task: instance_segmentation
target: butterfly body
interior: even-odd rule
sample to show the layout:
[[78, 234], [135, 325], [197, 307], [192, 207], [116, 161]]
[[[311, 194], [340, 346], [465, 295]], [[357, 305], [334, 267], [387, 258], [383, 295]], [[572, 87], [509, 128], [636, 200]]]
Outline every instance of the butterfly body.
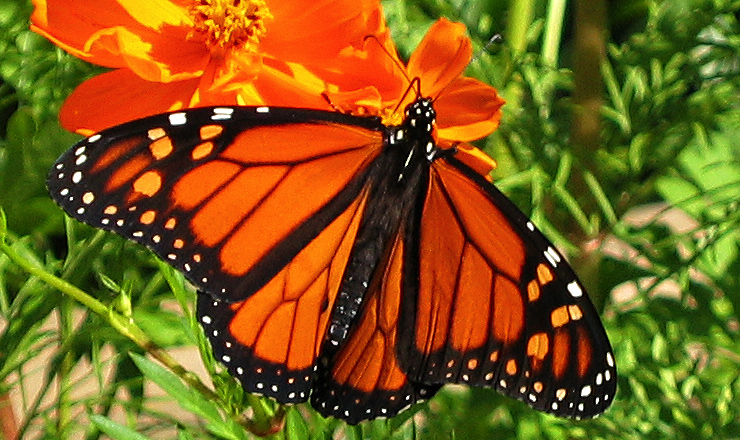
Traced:
[[213, 346], [214, 354], [249, 391], [269, 396], [283, 403], [310, 401], [321, 413], [355, 423], [370, 418], [392, 416], [412, 403], [431, 397], [443, 383], [458, 383], [495, 388], [538, 409], [569, 417], [590, 417], [603, 411], [614, 398], [616, 375], [611, 348], [596, 313], [574, 273], [553, 246], [514, 205], [462, 160], [457, 149], [440, 149], [435, 138], [435, 115], [431, 100], [420, 98], [407, 107], [403, 124], [387, 127], [377, 119], [313, 110], [266, 107], [213, 107], [157, 115], [109, 129], [78, 143], [58, 160], [47, 181], [52, 197], [73, 217], [144, 244], [179, 270], [198, 288], [198, 316]]
[[324, 352], [331, 352], [333, 348], [339, 347], [349, 333], [351, 325], [359, 311], [365, 294], [380, 263], [383, 255], [389, 252], [395, 236], [399, 234], [399, 228], [405, 228], [422, 202], [419, 198], [427, 175], [428, 167], [438, 149], [432, 136], [432, 128], [436, 122], [430, 99], [424, 99], [411, 103], [405, 111], [407, 117], [402, 126], [386, 127], [384, 149], [368, 175], [365, 185], [369, 190], [368, 203], [345, 272], [327, 335], [328, 348]]

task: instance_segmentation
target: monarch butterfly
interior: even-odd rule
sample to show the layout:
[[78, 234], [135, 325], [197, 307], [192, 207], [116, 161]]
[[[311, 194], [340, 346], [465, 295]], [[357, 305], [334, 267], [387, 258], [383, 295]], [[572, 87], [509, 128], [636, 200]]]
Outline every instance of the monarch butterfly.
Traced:
[[543, 411], [574, 418], [596, 416], [609, 406], [616, 390], [616, 370], [610, 344], [596, 312], [578, 279], [561, 255], [514, 204], [462, 160], [458, 148], [441, 148], [434, 142], [435, 113], [431, 99], [418, 98], [406, 108], [402, 125], [386, 127], [379, 119], [318, 110], [258, 106], [197, 108], [149, 117], [110, 128], [79, 142], [59, 158], [49, 174], [48, 189], [59, 205], [74, 218], [141, 243], [184, 274], [198, 289], [197, 313], [217, 357], [247, 390], [287, 403], [309, 401], [322, 414], [355, 423], [375, 417], [391, 417], [413, 403], [432, 397], [443, 384], [454, 383], [491, 387]]

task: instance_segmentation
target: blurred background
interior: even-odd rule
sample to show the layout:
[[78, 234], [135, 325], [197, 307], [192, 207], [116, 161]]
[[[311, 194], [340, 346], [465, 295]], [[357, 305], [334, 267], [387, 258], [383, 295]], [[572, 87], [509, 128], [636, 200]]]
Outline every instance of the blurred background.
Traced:
[[[275, 438], [570, 439], [740, 439], [740, 252], [740, 76], [740, 0], [615, 1], [383, 0], [388, 25], [404, 60], [439, 16], [466, 24], [476, 54], [466, 73], [496, 87], [507, 102], [499, 130], [478, 145], [498, 161], [493, 180], [567, 255], [600, 312], [615, 352], [619, 376], [617, 399], [610, 409], [598, 419], [576, 422], [538, 413], [521, 403], [485, 389], [446, 387], [433, 399], [388, 421], [377, 420], [354, 427], [320, 417], [305, 404], [287, 408], [286, 427]], [[30, 1], [0, 0], [0, 204], [5, 216], [5, 243], [30, 266], [65, 279], [132, 321], [186, 369], [174, 372], [161, 368], [104, 315], [95, 314], [0, 253], [0, 418], [5, 438], [254, 438], [232, 418], [250, 403], [270, 413], [276, 405], [244, 396], [208, 355], [199, 353], [204, 340], [192, 318], [194, 294], [176, 275], [141, 246], [68, 220], [45, 192], [45, 176], [54, 159], [81, 137], [61, 129], [57, 117], [62, 102], [80, 82], [105, 70], [72, 57], [29, 29]], [[210, 402], [187, 380], [192, 371], [209, 387], [215, 382], [220, 401]]]

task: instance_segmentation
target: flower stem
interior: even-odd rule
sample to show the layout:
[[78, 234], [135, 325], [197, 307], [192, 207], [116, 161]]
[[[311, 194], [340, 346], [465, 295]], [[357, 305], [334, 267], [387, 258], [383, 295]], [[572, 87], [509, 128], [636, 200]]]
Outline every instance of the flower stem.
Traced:
[[[131, 318], [123, 316], [82, 290], [62, 279], [55, 276], [36, 264], [21, 255], [5, 241], [5, 218], [0, 211], [0, 252], [4, 253], [11, 261], [32, 276], [37, 278], [71, 298], [82, 304], [94, 313], [105, 319], [113, 328], [142, 348], [190, 386], [198, 391], [209, 400], [221, 401], [218, 395], [206, 386], [198, 377], [187, 370], [180, 364], [167, 352], [156, 344], [135, 324]], [[242, 416], [233, 416], [236, 422], [253, 432], [258, 431], [254, 422]]]

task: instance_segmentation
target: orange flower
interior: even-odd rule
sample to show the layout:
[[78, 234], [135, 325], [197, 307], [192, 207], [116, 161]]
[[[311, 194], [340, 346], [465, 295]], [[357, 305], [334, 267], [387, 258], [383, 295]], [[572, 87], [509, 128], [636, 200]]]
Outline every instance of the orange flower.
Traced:
[[256, 104], [287, 105], [300, 107], [329, 108], [320, 95], [325, 84], [307, 71], [314, 65], [325, 69], [337, 69], [330, 63], [341, 52], [362, 46], [364, 37], [382, 32], [385, 26], [379, 0], [167, 0], [35, 0], [31, 28], [75, 56], [115, 70], [96, 76], [80, 85], [66, 101], [60, 113], [63, 127], [86, 134], [142, 116], [180, 108], [212, 104]]
[[[354, 89], [335, 86], [325, 93], [334, 106], [340, 110], [356, 114], [372, 114], [381, 116], [385, 124], [400, 124], [405, 106], [417, 98], [413, 90], [406, 94], [411, 85], [408, 78], [419, 78], [420, 92], [423, 96], [432, 97], [437, 115], [437, 142], [443, 149], [455, 145], [461, 153], [459, 157], [481, 174], [486, 175], [495, 167], [495, 161], [476, 148], [465, 143], [488, 135], [498, 127], [501, 115], [500, 109], [504, 103], [494, 88], [475, 79], [461, 75], [472, 58], [472, 46], [469, 38], [465, 36], [465, 25], [441, 19], [434, 23], [411, 57], [405, 70], [395, 54], [393, 46], [383, 39], [366, 39], [363, 62], [348, 61], [346, 70], [341, 73], [345, 76], [341, 83], [336, 79], [329, 83], [358, 86]], [[374, 84], [362, 88], [361, 84]], [[325, 71], [322, 77], [329, 76]]]

